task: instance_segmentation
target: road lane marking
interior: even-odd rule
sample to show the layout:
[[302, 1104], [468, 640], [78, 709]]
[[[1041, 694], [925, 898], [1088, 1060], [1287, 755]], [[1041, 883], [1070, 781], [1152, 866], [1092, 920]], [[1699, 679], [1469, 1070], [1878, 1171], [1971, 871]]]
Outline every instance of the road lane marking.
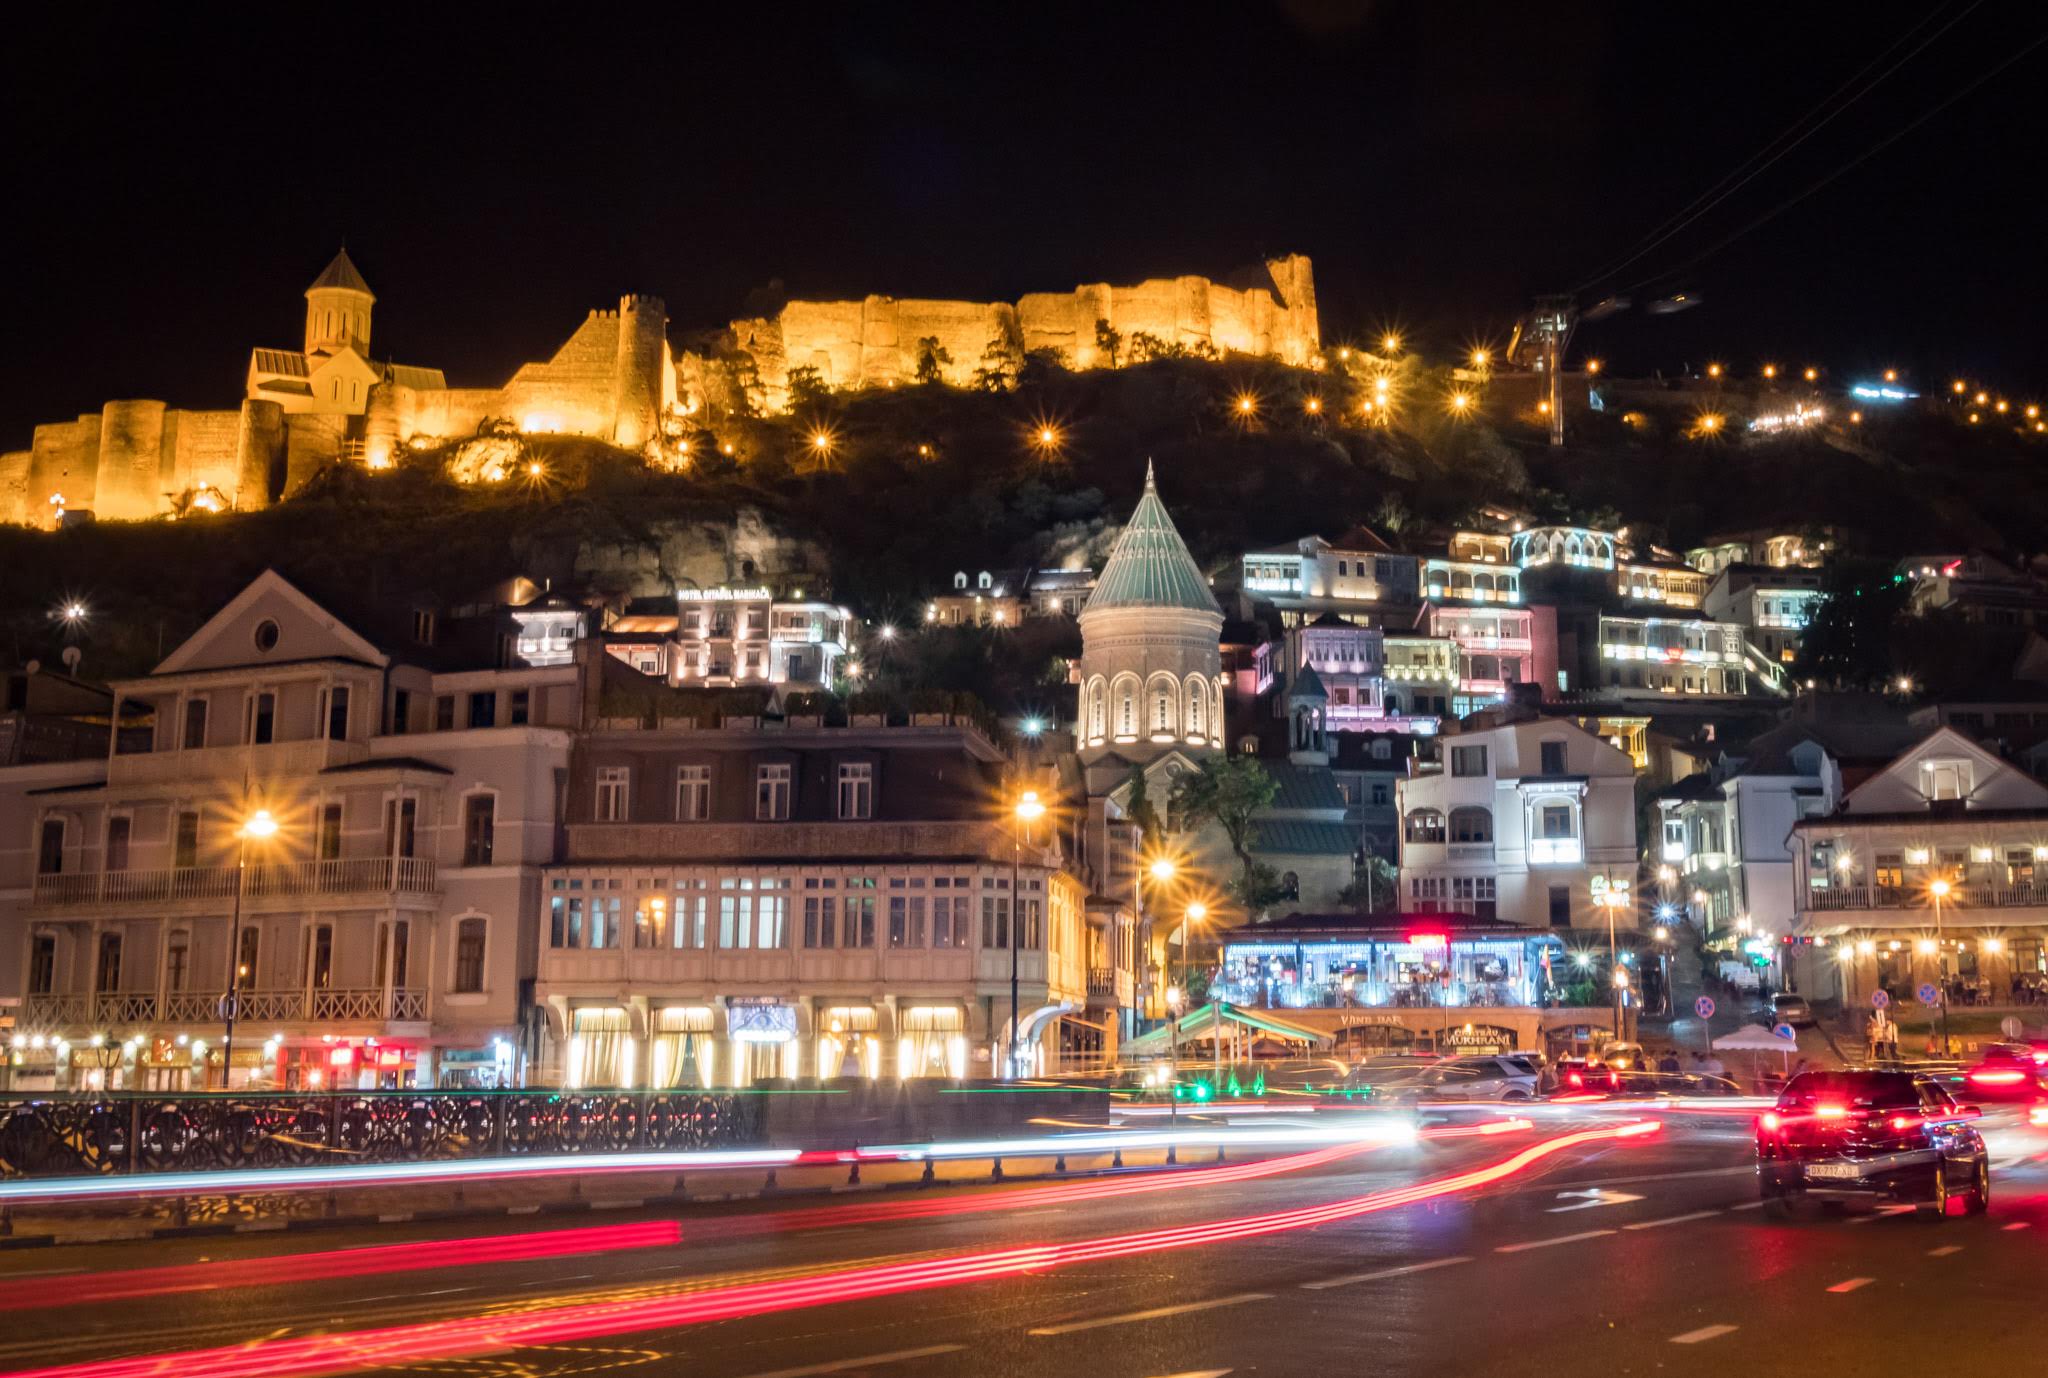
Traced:
[[2022, 1230], [2029, 1228], [2030, 1222], [2020, 1221], [2008, 1224], [2002, 1227], [2005, 1232]]
[[1720, 1209], [1709, 1209], [1647, 1221], [1628, 1224], [1621, 1227], [1626, 1230], [1644, 1230], [1673, 1224], [1693, 1221], [1712, 1217], [1721, 1213]]
[[1731, 1210], [1738, 1211], [1743, 1211], [1761, 1209], [1764, 1203], [1760, 1200], [1740, 1203], [1730, 1207]]
[[1496, 1247], [1495, 1252], [1512, 1253], [1564, 1244], [1614, 1234], [1613, 1229], [1599, 1229], [1546, 1239], [1530, 1241]]
[[1928, 1250], [1928, 1257], [1945, 1257], [1961, 1251], [1964, 1246], [1956, 1245], [1947, 1245]]
[[1452, 1256], [1434, 1260], [1299, 1284], [1301, 1288], [1308, 1290], [1320, 1290], [1424, 1272], [1471, 1261], [1470, 1256]]
[[1877, 1213], [1857, 1216], [1846, 1222], [1852, 1225], [1863, 1225], [1881, 1219], [1903, 1214], [1912, 1214], [1916, 1208], [1910, 1205], [1889, 1205], [1878, 1208]]
[[830, 1361], [813, 1365], [776, 1370], [749, 1375], [748, 1378], [803, 1378], [840, 1372], [850, 1369], [873, 1366], [957, 1352], [967, 1347], [961, 1344], [944, 1344], [914, 1349]]
[[1643, 1196], [1596, 1187], [1584, 1190], [1558, 1192], [1558, 1199], [1575, 1198], [1577, 1203], [1550, 1208], [1547, 1213], [1563, 1213], [1643, 1200]]
[[1113, 1316], [1064, 1323], [1031, 1329], [1026, 1333], [1035, 1337], [1049, 1337], [1104, 1327], [1156, 1319], [1270, 1299], [1271, 1294], [1253, 1292], [1156, 1308]]
[[1730, 1324], [1716, 1324], [1703, 1327], [1671, 1337], [1669, 1342], [1675, 1344], [1690, 1345], [1705, 1342], [1733, 1332], [1740, 1327]]
[[1848, 1293], [1859, 1289], [1873, 1282], [1875, 1278], [1865, 1277], [1854, 1277], [1824, 1289], [1830, 1293]]

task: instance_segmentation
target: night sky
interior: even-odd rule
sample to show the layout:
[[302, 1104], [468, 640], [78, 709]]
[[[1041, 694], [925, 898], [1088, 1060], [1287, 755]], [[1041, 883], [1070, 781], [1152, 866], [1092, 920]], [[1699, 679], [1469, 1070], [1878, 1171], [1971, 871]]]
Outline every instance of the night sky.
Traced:
[[[129, 396], [214, 408], [236, 405], [250, 345], [298, 346], [304, 287], [344, 238], [377, 294], [374, 352], [480, 386], [552, 351], [589, 309], [636, 290], [665, 297], [676, 341], [741, 313], [750, 291], [781, 278], [793, 295], [1006, 297], [1093, 281], [1226, 271], [1266, 254], [1300, 250], [1315, 259], [1326, 337], [1373, 336], [1389, 321], [1439, 351], [1504, 334], [1532, 294], [1578, 287], [1868, 65], [1879, 71], [1956, 19], [1896, 73], [1707, 216], [1602, 285], [1699, 295], [1705, 304], [1679, 317], [1631, 313], [1582, 334], [1579, 346], [1629, 370], [1768, 358], [1850, 371], [1896, 362], [1923, 379], [1960, 369], [2025, 395], [2048, 395], [2048, 238], [2040, 171], [2048, 8], [2016, 3], [1779, 5], [1298, 3], [1011, 7], [830, 5], [375, 9], [43, 6], [11, 17], [0, 145], [12, 248], [0, 280], [0, 448], [26, 447], [31, 427]], [[1867, 151], [2023, 50], [2019, 61], [1792, 209], [1688, 267], [1688, 261]]]

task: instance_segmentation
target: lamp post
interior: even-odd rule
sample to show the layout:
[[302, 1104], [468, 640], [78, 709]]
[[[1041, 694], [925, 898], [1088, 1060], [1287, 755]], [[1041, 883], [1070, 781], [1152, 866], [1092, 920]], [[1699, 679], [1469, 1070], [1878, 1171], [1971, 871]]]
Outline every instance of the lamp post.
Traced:
[[258, 809], [251, 814], [236, 831], [238, 846], [231, 924], [228, 939], [228, 987], [220, 1005], [224, 1023], [222, 1091], [230, 1090], [235, 1025], [239, 1010], [239, 991], [243, 977], [250, 974], [240, 963], [240, 919], [245, 888], [247, 847], [250, 840], [265, 841], [277, 833], [279, 825], [268, 809]]
[[1945, 878], [1936, 878], [1929, 886], [1935, 917], [1936, 930], [1938, 1015], [1943, 1056], [1948, 1056], [1951, 1049], [1948, 1021], [1947, 961], [1945, 948], [1943, 915], [1944, 901], [1952, 891], [1951, 883]]
[[1019, 960], [1019, 931], [1022, 925], [1024, 909], [1020, 887], [1021, 848], [1023, 829], [1044, 815], [1045, 808], [1036, 791], [1024, 790], [1012, 811], [1013, 861], [1009, 924], [1011, 1021], [1006, 1059], [1007, 1077], [1012, 1080], [1016, 1076], [1020, 1037]]
[[[1170, 1120], [1177, 1122], [1177, 1082], [1179, 1011], [1175, 1006], [1185, 1006], [1191, 997], [1189, 978], [1191, 971], [1189, 948], [1193, 926], [1207, 918], [1207, 905], [1195, 899], [1187, 905], [1181, 930], [1180, 984], [1169, 987], [1170, 1055], [1170, 1071], [1169, 1088]], [[1220, 1020], [1216, 1030], [1220, 1037]]]
[[1617, 1041], [1622, 1040], [1624, 1029], [1623, 1006], [1628, 985], [1626, 974], [1618, 960], [1618, 946], [1616, 909], [1629, 902], [1629, 892], [1626, 881], [1608, 881], [1605, 876], [1595, 877], [1597, 884], [1594, 899], [1606, 910], [1609, 930], [1610, 968], [1614, 993], [1614, 1036]]

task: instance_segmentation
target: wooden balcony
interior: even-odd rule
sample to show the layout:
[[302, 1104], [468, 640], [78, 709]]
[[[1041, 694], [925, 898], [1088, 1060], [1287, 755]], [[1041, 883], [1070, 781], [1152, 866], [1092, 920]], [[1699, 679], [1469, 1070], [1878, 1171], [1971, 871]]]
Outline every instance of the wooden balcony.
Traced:
[[[63, 1031], [86, 1029], [105, 1031], [157, 1024], [210, 1025], [223, 1022], [219, 991], [176, 991], [159, 995], [153, 992], [125, 992], [32, 994], [23, 998], [21, 1028]], [[372, 988], [321, 987], [313, 989], [245, 989], [239, 992], [238, 1020], [267, 1024], [376, 1024], [425, 1021], [428, 1017], [427, 990], [418, 987]]]

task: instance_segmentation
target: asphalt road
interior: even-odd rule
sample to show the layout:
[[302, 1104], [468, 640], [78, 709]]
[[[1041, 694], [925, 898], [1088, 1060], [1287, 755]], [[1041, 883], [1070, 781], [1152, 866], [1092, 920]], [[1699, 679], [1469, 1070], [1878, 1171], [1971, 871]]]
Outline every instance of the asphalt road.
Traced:
[[[1101, 1239], [1311, 1207], [1470, 1171], [1593, 1119], [1516, 1134], [1374, 1150], [1299, 1171], [1220, 1183], [1194, 1178], [1157, 1190], [1135, 1178], [1083, 1192], [1026, 1185], [975, 1198], [955, 1189], [682, 1215], [678, 1243], [585, 1234], [587, 1251], [483, 1263], [458, 1238], [523, 1230], [475, 1225], [157, 1242], [0, 1255], [0, 1372], [73, 1366], [76, 1374], [144, 1373], [99, 1361], [399, 1327], [403, 1337], [444, 1337], [460, 1317], [575, 1317], [567, 1333], [507, 1350], [466, 1329], [455, 1349], [356, 1371], [539, 1378], [591, 1373], [792, 1378], [810, 1374], [1131, 1378], [1207, 1374], [1544, 1375], [1591, 1373], [1881, 1374], [1936, 1361], [1947, 1371], [2035, 1373], [2048, 1364], [2048, 1136], [1993, 1116], [1994, 1205], [1984, 1218], [1856, 1214], [1771, 1222], [1757, 1211], [1746, 1120], [1671, 1122], [1658, 1135], [1573, 1147], [1483, 1187], [1295, 1228], [965, 1282], [686, 1324], [649, 1324], [646, 1310], [753, 1283], [873, 1275], [861, 1270], [1041, 1244]], [[208, 1290], [91, 1298], [109, 1270], [147, 1267], [179, 1285], [221, 1282]], [[279, 1371], [261, 1344], [211, 1366], [182, 1358], [157, 1370], [186, 1378]], [[415, 1243], [436, 1266], [399, 1271], [336, 1250]], [[651, 1212], [579, 1221], [568, 1229], [630, 1229], [679, 1219]], [[329, 1270], [337, 1258], [357, 1275], [288, 1279], [287, 1268]]]

